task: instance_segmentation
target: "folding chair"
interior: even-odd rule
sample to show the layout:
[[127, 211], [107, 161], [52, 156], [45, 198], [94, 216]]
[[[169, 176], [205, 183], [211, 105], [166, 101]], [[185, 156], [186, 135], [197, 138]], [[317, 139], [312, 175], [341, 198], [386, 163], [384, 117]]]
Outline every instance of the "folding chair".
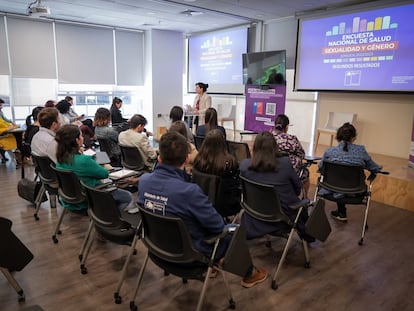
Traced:
[[143, 159], [141, 154], [137, 147], [133, 147], [129, 146], [119, 145], [121, 150], [121, 163], [123, 167], [143, 173], [145, 171], [147, 171], [146, 166]]
[[[68, 203], [74, 204], [78, 204], [86, 201], [86, 197], [82, 190], [79, 180], [75, 174], [71, 171], [57, 168], [52, 165], [51, 167], [56, 173], [58, 180], [59, 185], [58, 194], [60, 198], [64, 201]], [[66, 213], [67, 213], [67, 209], [64, 207], [58, 221], [53, 234], [52, 239], [55, 244], [58, 243], [57, 234], [61, 234], [60, 226]]]
[[88, 214], [90, 218], [92, 226], [89, 227], [86, 237], [87, 241], [86, 249], [80, 264], [80, 268], [82, 275], [87, 273], [86, 261], [91, 248], [95, 239], [95, 232], [101, 235], [104, 239], [120, 245], [130, 245], [130, 250], [125, 261], [114, 296], [116, 304], [123, 302], [119, 292], [126, 275], [127, 268], [129, 264], [132, 254], [136, 253], [135, 247], [137, 242], [140, 237], [141, 227], [141, 218], [139, 214], [135, 214], [131, 215], [126, 212], [121, 214], [111, 193], [116, 187], [103, 189], [93, 188], [82, 182], [81, 183], [85, 190], [88, 202]]
[[[210, 259], [193, 248], [192, 241], [188, 231], [184, 223], [180, 218], [158, 215], [149, 210], [145, 209], [139, 206], [142, 220], [143, 230], [142, 240], [148, 251], [141, 269], [139, 273], [135, 290], [130, 303], [130, 309], [136, 311], [135, 299], [137, 295], [149, 257], [158, 266], [167, 273], [170, 273], [179, 277], [185, 281], [189, 279], [196, 279], [204, 282], [199, 298], [196, 310], [201, 310], [210, 277], [213, 267], [218, 270], [223, 270], [213, 262], [220, 238], [227, 234], [226, 232], [216, 238], [212, 238], [209, 242], [214, 245], [213, 251]], [[227, 290], [228, 295], [229, 307], [235, 309], [235, 303], [233, 299], [226, 279], [224, 273], [220, 273], [222, 277]]]
[[48, 191], [49, 195], [50, 208], [56, 208], [56, 196], [58, 193], [58, 188], [59, 186], [57, 176], [55, 171], [50, 167], [55, 165], [50, 158], [43, 156], [38, 156], [32, 153], [32, 158], [36, 166], [37, 173], [40, 179], [42, 185], [39, 191], [35, 200], [35, 208], [34, 219], [39, 220], [38, 214], [43, 197], [46, 191]]
[[238, 162], [240, 162], [245, 159], [250, 158], [251, 158], [251, 155], [249, 147], [247, 143], [243, 142], [227, 141], [228, 149], [230, 154], [232, 154], [236, 158]]
[[[374, 181], [378, 173], [385, 174], [390, 174], [386, 172], [371, 173], [367, 179], [365, 173], [363, 166], [338, 163], [327, 161], [323, 161], [323, 166], [319, 169], [320, 175], [318, 179], [315, 195], [315, 199], [318, 197], [322, 197], [328, 200], [341, 203], [355, 205], [364, 205], [365, 207], [364, 219], [362, 229], [361, 237], [358, 243], [361, 246], [363, 243], [365, 232], [368, 227], [367, 222], [372, 189]], [[321, 188], [327, 190], [326, 193], [320, 192]]]
[[[283, 212], [276, 186], [259, 183], [251, 180], [243, 176], [240, 176], [242, 187], [242, 199], [241, 204], [244, 211], [252, 217], [265, 222], [281, 222], [286, 224], [291, 228], [288, 236], [287, 241], [272, 280], [272, 289], [278, 289], [277, 278], [283, 264], [292, 240], [294, 231], [296, 230], [298, 221], [304, 207], [307, 207], [311, 204], [309, 200], [305, 199], [293, 205], [288, 206], [292, 209], [297, 210], [297, 214], [294, 221], [292, 222], [287, 215]], [[307, 242], [301, 238], [305, 256], [305, 267], [309, 269], [310, 265], [309, 253]]]
[[[226, 188], [229, 184], [228, 182], [219, 176], [205, 173], [199, 171], [193, 168], [192, 173], [192, 182], [198, 184], [203, 191], [209, 198], [210, 201], [220, 215], [227, 221], [229, 216], [234, 216], [240, 212], [241, 207], [240, 202], [241, 196], [239, 197], [238, 202], [232, 202], [232, 206], [227, 204], [229, 197], [231, 193], [226, 192]], [[234, 220], [237, 218], [235, 216]]]
[[195, 146], [197, 150], [200, 150], [201, 147], [205, 137], [204, 136], [200, 136], [194, 135], [194, 140]]
[[20, 271], [32, 260], [34, 256], [30, 251], [11, 230], [12, 225], [12, 221], [6, 218], [0, 217], [0, 237], [1, 235], [0, 244], [0, 270], [5, 276], [9, 282], [11, 284], [18, 294], [18, 301], [20, 302], [25, 300], [25, 296], [23, 290], [10, 272], [16, 271]]

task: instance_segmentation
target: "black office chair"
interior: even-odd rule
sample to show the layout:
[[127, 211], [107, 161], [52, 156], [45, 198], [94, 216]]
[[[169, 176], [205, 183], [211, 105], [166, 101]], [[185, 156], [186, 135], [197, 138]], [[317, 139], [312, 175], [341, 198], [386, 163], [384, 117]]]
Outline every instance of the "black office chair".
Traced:
[[[237, 180], [237, 185], [234, 184], [234, 181], [228, 181], [223, 177], [218, 176], [201, 172], [193, 168], [192, 173], [192, 182], [198, 184], [205, 194], [208, 196], [210, 201], [213, 205], [219, 214], [227, 221], [229, 220], [227, 217], [234, 216], [240, 212], [241, 208], [240, 202], [241, 198], [241, 192], [240, 185]], [[239, 189], [234, 189], [235, 186]], [[229, 184], [233, 183], [232, 185]]]
[[118, 145], [113, 141], [112, 142], [109, 138], [103, 137], [97, 137], [98, 143], [99, 141], [100, 151], [106, 152], [111, 161], [111, 165], [114, 167], [120, 167], [121, 165], [121, 154], [114, 153], [114, 145]]
[[16, 271], [21, 271], [34, 257], [30, 250], [29, 250], [13, 232], [11, 229], [12, 225], [12, 221], [6, 218], [0, 217], [0, 270], [11, 284], [18, 294], [18, 298], [19, 302], [24, 301], [25, 299], [24, 291], [20, 286], [11, 273], [11, 272]]
[[[365, 232], [368, 227], [367, 222], [372, 189], [374, 181], [378, 173], [385, 174], [390, 174], [387, 172], [372, 173], [366, 178], [364, 167], [357, 165], [344, 164], [327, 161], [323, 161], [323, 165], [320, 169], [320, 176], [318, 179], [315, 195], [315, 199], [318, 197], [322, 197], [328, 200], [341, 203], [355, 205], [364, 205], [365, 207], [364, 219], [362, 229], [361, 237], [358, 243], [361, 246], [363, 243]], [[321, 192], [321, 188], [327, 190], [326, 193]]]
[[245, 159], [250, 158], [251, 158], [251, 155], [249, 147], [247, 143], [243, 142], [227, 141], [228, 150], [230, 154], [232, 154], [236, 158], [238, 162], [240, 162]]
[[[251, 180], [243, 176], [240, 176], [242, 187], [242, 200], [241, 204], [244, 211], [252, 217], [265, 222], [280, 222], [290, 226], [290, 231], [288, 234], [287, 241], [272, 280], [272, 289], [278, 289], [277, 278], [283, 264], [288, 251], [301, 214], [304, 207], [308, 207], [310, 205], [310, 201], [306, 199], [288, 207], [298, 211], [296, 217], [292, 222], [284, 212], [280, 203], [279, 195], [277, 191], [276, 186], [259, 183]], [[308, 246], [306, 241], [301, 238], [305, 256], [305, 267], [309, 269], [310, 265]]]
[[38, 156], [32, 153], [32, 158], [34, 163], [36, 167], [36, 170], [41, 182], [41, 187], [39, 191], [35, 200], [35, 208], [34, 219], [39, 220], [38, 214], [42, 200], [44, 196], [46, 191], [48, 191], [49, 195], [50, 208], [56, 208], [56, 196], [58, 193], [58, 188], [59, 186], [56, 172], [50, 167], [54, 165], [53, 161], [48, 157], [42, 156]]
[[122, 299], [119, 292], [126, 275], [127, 268], [129, 264], [132, 255], [136, 252], [135, 248], [141, 232], [141, 218], [139, 214], [135, 214], [131, 215], [126, 212], [120, 212], [111, 193], [115, 189], [114, 187], [105, 189], [93, 188], [82, 182], [81, 183], [85, 190], [89, 206], [88, 211], [92, 226], [90, 226], [87, 235], [87, 244], [86, 249], [80, 264], [80, 268], [82, 275], [87, 273], [86, 261], [91, 248], [95, 239], [96, 232], [106, 240], [122, 245], [130, 245], [130, 250], [126, 259], [122, 270], [120, 279], [118, 282], [114, 297], [117, 304], [121, 303]]
[[200, 136], [194, 135], [194, 143], [197, 150], [200, 150], [201, 147], [205, 137], [204, 136]]
[[[147, 263], [149, 258], [164, 271], [180, 277], [185, 281], [189, 279], [196, 279], [204, 282], [196, 310], [201, 310], [205, 294], [213, 267], [218, 270], [223, 270], [215, 265], [213, 261], [219, 241], [222, 236], [211, 240], [210, 243], [215, 245], [210, 259], [194, 249], [190, 235], [183, 221], [179, 218], [158, 215], [148, 210], [139, 207], [142, 220], [143, 230], [142, 240], [148, 251], [138, 277], [136, 287], [130, 303], [131, 310], [137, 310], [135, 303], [135, 299], [137, 295]], [[226, 279], [224, 273], [221, 273], [228, 293], [229, 304], [230, 308], [235, 309], [235, 303], [233, 299]]]
[[145, 164], [141, 154], [137, 147], [133, 147], [129, 146], [119, 145], [119, 146], [121, 150], [121, 163], [123, 167], [143, 173], [144, 171], [148, 171]]
[[[86, 197], [80, 185], [78, 177], [71, 171], [57, 168], [52, 165], [51, 167], [56, 173], [58, 180], [59, 185], [58, 194], [61, 200], [71, 204], [78, 204], [86, 201]], [[61, 234], [60, 226], [66, 213], [67, 213], [67, 209], [63, 208], [62, 212], [59, 218], [53, 234], [52, 239], [55, 244], [58, 243], [57, 234]], [[85, 244], [81, 247], [84, 248]]]

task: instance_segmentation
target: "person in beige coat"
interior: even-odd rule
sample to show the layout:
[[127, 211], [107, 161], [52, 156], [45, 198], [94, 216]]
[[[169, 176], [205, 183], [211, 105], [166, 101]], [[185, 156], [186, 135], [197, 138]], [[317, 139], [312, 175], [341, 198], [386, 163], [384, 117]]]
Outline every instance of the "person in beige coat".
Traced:
[[149, 143], [148, 137], [144, 132], [144, 128], [147, 123], [147, 121], [145, 117], [139, 114], [135, 114], [130, 120], [130, 129], [127, 130], [120, 133], [118, 139], [120, 145], [132, 147], [137, 147], [140, 152], [145, 164], [148, 169], [152, 168], [157, 158], [157, 153], [156, 149], [152, 147]]
[[203, 125], [204, 123], [204, 117], [206, 110], [212, 106], [212, 102], [211, 97], [208, 93], [207, 95], [207, 89], [209, 85], [201, 82], [199, 82], [195, 84], [195, 90], [197, 94], [194, 100], [193, 107], [192, 106], [193, 113], [194, 115], [198, 115], [194, 118], [194, 123], [197, 131], [198, 124], [199, 125]]

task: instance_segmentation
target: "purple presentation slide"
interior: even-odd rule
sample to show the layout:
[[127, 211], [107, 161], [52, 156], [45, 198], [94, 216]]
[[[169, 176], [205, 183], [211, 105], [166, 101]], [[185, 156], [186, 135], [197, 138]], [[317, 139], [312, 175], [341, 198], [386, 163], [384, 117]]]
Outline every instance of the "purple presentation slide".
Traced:
[[301, 21], [298, 45], [298, 63], [296, 75], [296, 90], [339, 90], [384, 91], [414, 91], [414, 59], [413, 55], [414, 47], [414, 4], [398, 6], [373, 10], [338, 16], [319, 19]]
[[270, 85], [270, 89], [263, 89], [255, 85], [245, 85], [245, 92], [246, 101], [245, 110], [245, 125], [243, 129], [256, 132], [269, 131], [274, 125], [274, 121], [277, 115], [285, 112], [286, 85]]

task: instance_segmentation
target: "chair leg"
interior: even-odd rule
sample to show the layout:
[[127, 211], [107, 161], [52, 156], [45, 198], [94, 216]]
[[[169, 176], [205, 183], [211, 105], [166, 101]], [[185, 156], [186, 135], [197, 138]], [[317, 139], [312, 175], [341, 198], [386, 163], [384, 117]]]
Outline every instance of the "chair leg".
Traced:
[[135, 301], [138, 291], [140, 285], [142, 280], [143, 276], [148, 260], [148, 252], [147, 252], [141, 269], [137, 278], [137, 281], [132, 298], [130, 302], [130, 309], [131, 311], [135, 311], [137, 310], [137, 306], [135, 305]]
[[49, 194], [49, 199], [50, 207], [51, 209], [56, 208], [57, 204], [57, 195], [55, 194]]
[[212, 271], [212, 267], [209, 267], [207, 271], [207, 274], [204, 281], [201, 293], [200, 294], [197, 306], [196, 311], [201, 311], [205, 295], [210, 277], [211, 271]]
[[303, 249], [304, 249], [305, 261], [305, 268], [310, 268], [310, 260], [308, 244], [305, 240], [302, 239]]
[[367, 221], [369, 209], [370, 200], [370, 196], [368, 196], [368, 197], [365, 210], [364, 216], [364, 220], [362, 228], [361, 238], [358, 243], [360, 245], [364, 244], [363, 243], [365, 232], [367, 228]]
[[42, 199], [45, 193], [46, 189], [43, 183], [42, 182], [41, 187], [38, 193], [38, 194], [35, 199], [35, 210], [34, 217], [37, 222], [39, 220], [38, 213], [40, 208], [41, 202], [42, 204]]
[[87, 244], [85, 248], [85, 251], [82, 257], [82, 259], [80, 263], [80, 266], [81, 274], [87, 274], [86, 260], [87, 260], [89, 254], [95, 239], [96, 234], [96, 230], [92, 227]]
[[13, 276], [8, 269], [1, 267], [0, 266], [0, 270], [4, 275], [8, 281], [12, 286], [15, 290], [19, 296], [18, 299], [19, 302], [21, 302], [25, 300], [25, 296], [23, 290]]
[[317, 131], [315, 143], [314, 148], [314, 153], [316, 153], [317, 148], [319, 141], [320, 133], [321, 132]]
[[236, 304], [233, 298], [228, 282], [224, 272], [223, 270], [221, 273], [223, 280], [224, 283], [226, 288], [228, 298], [229, 306], [230, 309], [235, 309], [236, 305]]
[[78, 257], [80, 261], [82, 261], [86, 246], [89, 240], [91, 232], [92, 232], [93, 224], [93, 223], [94, 222], [90, 221], [87, 232], [86, 234], [80, 250], [79, 255]]
[[52, 237], [52, 239], [55, 244], [58, 243], [57, 234], [61, 234], [60, 226], [67, 211], [64, 207], [62, 211], [62, 212], [58, 220], [58, 222], [55, 228], [54, 233]]
[[122, 302], [122, 298], [119, 294], [122, 285], [125, 278], [128, 266], [132, 255], [134, 254], [137, 241], [138, 241], [139, 235], [135, 234], [133, 241], [131, 245], [130, 250], [123, 266], [122, 273], [121, 271], [121, 276], [118, 282], [114, 295], [115, 302], [116, 304], [120, 304]]
[[271, 288], [276, 290], [278, 287], [278, 285], [276, 281], [278, 275], [281, 269], [288, 251], [291, 242], [293, 238], [293, 234], [295, 230], [296, 229], [292, 228], [289, 234], [289, 236], [284, 249], [282, 255], [280, 259], [276, 270], [273, 276]]

